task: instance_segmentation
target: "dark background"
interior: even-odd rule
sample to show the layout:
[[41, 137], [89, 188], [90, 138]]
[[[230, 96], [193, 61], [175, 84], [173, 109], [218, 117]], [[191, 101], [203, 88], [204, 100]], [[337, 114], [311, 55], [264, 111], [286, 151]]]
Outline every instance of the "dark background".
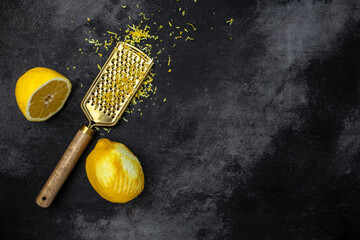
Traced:
[[[115, 1], [95, 0], [81, 1], [67, 0], [57, 1], [0, 1], [0, 65], [1, 73], [0, 102], [1, 132], [0, 137], [1, 239], [259, 239], [360, 239], [360, 88], [360, 5], [357, 0], [261, 1], [180, 0], [160, 1]], [[158, 33], [166, 52], [158, 57], [154, 70], [157, 74], [153, 84], [158, 87], [157, 93], [136, 106], [143, 114], [124, 114], [128, 122], [122, 121], [108, 133], [101, 129], [82, 157], [51, 207], [43, 210], [35, 205], [35, 198], [76, 132], [87, 121], [80, 108], [80, 102], [98, 72], [97, 64], [103, 65], [110, 51], [103, 52], [104, 58], [99, 58], [84, 38], [102, 38], [107, 31], [114, 31], [141, 20], [140, 12], [144, 12], [154, 22], [164, 25], [164, 30]], [[84, 166], [86, 157], [101, 137], [126, 144], [140, 159], [146, 177], [145, 189], [137, 198], [127, 204], [113, 204], [102, 199], [92, 188], [87, 179]], [[26, 70], [38, 66], [47, 67], [58, 71], [70, 79], [73, 85], [73, 90], [64, 108], [48, 121], [37, 123], [27, 121], [17, 107], [14, 92], [16, 81]], [[195, 41], [175, 41], [169, 34], [167, 23], [170, 19], [183, 27], [190, 21], [198, 30], [190, 33]], [[173, 59], [170, 74], [166, 65], [169, 53]], [[184, 17], [177, 11], [181, 6], [187, 12]], [[231, 26], [225, 22], [231, 18], [235, 20]], [[88, 33], [95, 26], [96, 32]]]

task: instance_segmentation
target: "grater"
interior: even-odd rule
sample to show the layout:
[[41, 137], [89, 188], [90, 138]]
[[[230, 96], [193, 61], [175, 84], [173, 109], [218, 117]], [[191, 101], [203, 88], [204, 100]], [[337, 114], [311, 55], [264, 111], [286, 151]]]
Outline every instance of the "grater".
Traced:
[[95, 132], [92, 128], [96, 126], [104, 126], [109, 127], [117, 124], [130, 102], [146, 77], [154, 64], [152, 59], [143, 52], [135, 47], [124, 42], [119, 42], [114, 49], [82, 100], [81, 107], [89, 122], [88, 126], [84, 125], [77, 133], [43, 187], [36, 199], [37, 205], [45, 208], [50, 206], [59, 191], [70, 173], [92, 138]]

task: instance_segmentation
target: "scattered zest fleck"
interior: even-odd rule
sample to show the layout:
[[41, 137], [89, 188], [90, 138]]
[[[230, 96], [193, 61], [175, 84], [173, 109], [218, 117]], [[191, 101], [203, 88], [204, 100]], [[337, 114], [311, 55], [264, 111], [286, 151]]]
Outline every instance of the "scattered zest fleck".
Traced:
[[110, 133], [111, 129], [112, 128], [107, 129], [109, 128], [102, 128], [106, 131], [108, 132], [106, 133]]
[[138, 15], [142, 15], [144, 19], [145, 20], [149, 20], [151, 18], [146, 18], [145, 14], [142, 12]]
[[190, 40], [193, 41], [195, 39], [188, 36], [185, 40], [186, 41]]
[[163, 102], [166, 102], [166, 98], [164, 98]]
[[225, 22], [228, 23], [229, 25], [233, 25], [232, 24], [234, 21], [234, 19], [232, 18], [229, 20]]
[[193, 29], [195, 32], [196, 29], [193, 24], [189, 23], [186, 24], [190, 25]]
[[169, 54], [168, 65], [169, 67], [170, 65], [172, 60], [171, 59]]
[[[116, 39], [118, 35], [116, 33], [109, 31], [106, 32], [115, 36]], [[121, 30], [121, 29], [120, 28], [120, 30]]]
[[128, 5], [122, 5], [124, 6], [120, 6], [125, 9], [127, 6]]
[[88, 19], [86, 20], [90, 22], [90, 18], [86, 18]]

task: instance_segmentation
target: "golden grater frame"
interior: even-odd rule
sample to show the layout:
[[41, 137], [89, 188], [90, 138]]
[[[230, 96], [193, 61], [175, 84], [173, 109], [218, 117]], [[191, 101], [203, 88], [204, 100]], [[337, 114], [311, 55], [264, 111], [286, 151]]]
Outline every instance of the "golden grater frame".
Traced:
[[[98, 74], [81, 102], [81, 107], [89, 122], [88, 128], [91, 128], [97, 126], [113, 126], [117, 124], [127, 107], [149, 73], [154, 63], [152, 59], [139, 49], [131, 45], [124, 42], [119, 42], [116, 46]], [[130, 93], [119, 92], [120, 99], [113, 99], [116, 103], [108, 106], [101, 100], [99, 104], [94, 102], [97, 96], [99, 97], [108, 92], [118, 91], [118, 89], [109, 87], [109, 84], [117, 78], [116, 74], [126, 74], [126, 76], [132, 80], [136, 81], [135, 86]]]

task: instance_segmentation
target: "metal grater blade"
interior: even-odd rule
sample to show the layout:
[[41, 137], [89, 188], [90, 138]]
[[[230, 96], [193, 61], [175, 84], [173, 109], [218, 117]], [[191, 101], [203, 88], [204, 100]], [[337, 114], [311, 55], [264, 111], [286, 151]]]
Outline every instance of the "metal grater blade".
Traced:
[[112, 126], [116, 125], [133, 97], [146, 77], [153, 65], [153, 60], [140, 50], [133, 46], [123, 42], [119, 42], [104, 65], [81, 102], [81, 107], [86, 116], [89, 121], [89, 127], [100, 126]]

